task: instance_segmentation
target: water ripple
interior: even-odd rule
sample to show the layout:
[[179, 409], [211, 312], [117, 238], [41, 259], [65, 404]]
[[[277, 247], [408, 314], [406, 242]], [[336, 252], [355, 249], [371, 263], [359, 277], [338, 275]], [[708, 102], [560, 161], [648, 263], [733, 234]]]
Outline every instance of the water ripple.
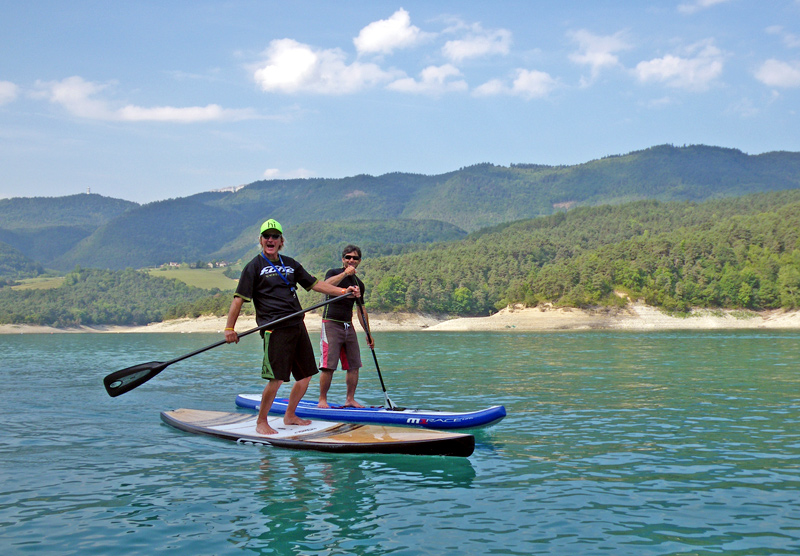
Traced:
[[[235, 394], [259, 390], [257, 345], [214, 350], [167, 371], [137, 391], [110, 400], [99, 383], [107, 372], [136, 363], [179, 355], [218, 338], [199, 335], [63, 335], [3, 338], [0, 344], [2, 413], [0, 511], [2, 554], [152, 554], [168, 550], [183, 554], [421, 555], [521, 554], [563, 555], [800, 554], [800, 380], [796, 347], [800, 333], [720, 332], [707, 333], [586, 333], [534, 334], [388, 333], [381, 336], [381, 369], [393, 400], [406, 406], [454, 409], [504, 403], [509, 415], [499, 425], [474, 431], [477, 447], [471, 458], [337, 455], [244, 446], [182, 433], [161, 423], [157, 412], [179, 406], [232, 411]], [[366, 403], [382, 403], [377, 377], [364, 369], [358, 391]], [[331, 395], [342, 396], [343, 384], [335, 381]]]

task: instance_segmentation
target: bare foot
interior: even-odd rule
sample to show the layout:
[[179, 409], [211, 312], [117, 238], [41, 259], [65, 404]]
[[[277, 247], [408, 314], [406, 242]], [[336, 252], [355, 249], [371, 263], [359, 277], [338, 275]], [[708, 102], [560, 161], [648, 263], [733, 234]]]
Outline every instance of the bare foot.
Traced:
[[266, 423], [258, 422], [256, 427], [256, 431], [258, 434], [267, 435], [277, 434], [277, 431], [271, 427]]
[[345, 402], [345, 407], [358, 408], [363, 408], [364, 406], [354, 400], [349, 400]]
[[303, 426], [311, 424], [311, 421], [306, 419], [302, 419], [296, 416], [292, 417], [284, 417], [284, 424], [289, 425], [301, 425]]
[[319, 409], [320, 408], [324, 408], [326, 409], [330, 407], [326, 400], [320, 400], [318, 404]]

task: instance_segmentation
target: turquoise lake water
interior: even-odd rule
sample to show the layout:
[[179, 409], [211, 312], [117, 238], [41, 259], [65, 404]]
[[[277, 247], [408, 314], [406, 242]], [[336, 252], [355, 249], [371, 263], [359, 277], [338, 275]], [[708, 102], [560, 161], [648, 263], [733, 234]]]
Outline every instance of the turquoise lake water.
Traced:
[[[182, 407], [236, 412], [235, 395], [261, 392], [259, 339], [247, 337], [237, 346], [223, 346], [175, 364], [141, 387], [112, 400], [104, 391], [101, 378], [114, 370], [154, 360], [164, 361], [220, 340], [222, 336], [203, 334], [73, 334], [0, 336], [1, 408], [0, 555], [188, 554], [302, 554], [689, 555], [800, 554], [800, 332], [717, 331], [641, 333], [575, 332], [543, 333], [382, 333], [376, 336], [376, 352], [390, 397], [398, 406], [465, 410], [503, 403], [509, 415], [496, 426], [475, 430], [476, 450], [470, 458], [340, 455], [248, 446], [180, 432], [160, 422], [159, 411]], [[367, 349], [357, 398], [364, 403], [382, 405], [383, 395]], [[344, 400], [344, 376], [337, 372], [329, 400]]]

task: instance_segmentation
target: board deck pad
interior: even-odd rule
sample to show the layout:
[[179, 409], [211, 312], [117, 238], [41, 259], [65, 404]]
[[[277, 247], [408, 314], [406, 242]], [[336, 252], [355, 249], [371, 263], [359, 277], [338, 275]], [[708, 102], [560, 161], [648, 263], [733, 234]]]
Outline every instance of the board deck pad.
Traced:
[[272, 417], [268, 419], [271, 427], [278, 432], [273, 435], [261, 435], [255, 431], [257, 415], [190, 409], [178, 409], [161, 413], [162, 420], [169, 425], [190, 433], [208, 435], [247, 444], [265, 445], [296, 449], [346, 453], [390, 453], [397, 454], [454, 456], [467, 457], [474, 452], [475, 438], [468, 434], [377, 425], [368, 425], [322, 421], [314, 421], [309, 425], [286, 426], [281, 417]]
[[[309, 419], [320, 419], [341, 422], [394, 425], [446, 430], [478, 427], [490, 425], [498, 422], [506, 416], [505, 406], [499, 405], [475, 411], [465, 412], [427, 410], [406, 408], [394, 410], [378, 406], [355, 408], [331, 404], [331, 408], [319, 408], [316, 402], [301, 399], [295, 412], [298, 416]], [[262, 394], [239, 394], [234, 401], [238, 407], [259, 410]], [[287, 398], [276, 398], [270, 410], [270, 414], [281, 415], [285, 413], [288, 403]]]

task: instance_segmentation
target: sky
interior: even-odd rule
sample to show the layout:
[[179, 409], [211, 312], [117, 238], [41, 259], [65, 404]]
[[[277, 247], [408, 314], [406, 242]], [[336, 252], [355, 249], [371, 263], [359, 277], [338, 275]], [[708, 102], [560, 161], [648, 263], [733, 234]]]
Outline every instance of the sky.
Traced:
[[570, 165], [665, 144], [701, 144], [738, 149], [749, 154], [800, 150], [800, 0], [595, 0], [591, 1], [349, 0], [254, 0], [86, 1], [0, 0], [0, 198], [64, 196], [87, 192], [144, 203], [244, 185], [262, 179], [333, 178], [398, 172], [437, 175], [480, 163]]

